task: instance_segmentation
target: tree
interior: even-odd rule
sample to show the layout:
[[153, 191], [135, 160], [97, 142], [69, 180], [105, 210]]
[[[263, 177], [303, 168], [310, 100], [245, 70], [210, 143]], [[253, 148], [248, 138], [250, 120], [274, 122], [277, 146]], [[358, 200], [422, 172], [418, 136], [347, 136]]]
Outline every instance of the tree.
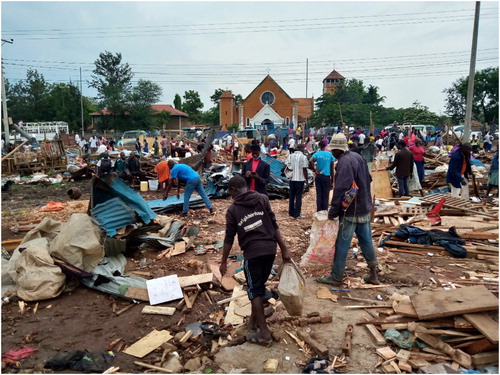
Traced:
[[178, 110], [182, 110], [182, 102], [181, 98], [179, 94], [175, 94], [174, 101], [173, 100], [174, 108]]
[[220, 119], [219, 114], [220, 112], [218, 107], [216, 106], [215, 106], [202, 113], [199, 118], [200, 124], [215, 126], [221, 125], [220, 124]]
[[[498, 118], [499, 111], [498, 102], [498, 94], [499, 68], [490, 67], [479, 71], [475, 73], [474, 82], [474, 89], [472, 111], [472, 117], [481, 122], [491, 122]], [[464, 120], [465, 116], [468, 81], [468, 77], [463, 77], [455, 81], [450, 88], [443, 90], [447, 95], [445, 107], [445, 113], [450, 116], [454, 123], [458, 123]]]
[[167, 111], [164, 110], [154, 115], [154, 123], [156, 127], [163, 129], [164, 125], [168, 123], [170, 120], [171, 116], [171, 112]]
[[184, 97], [183, 95], [184, 101], [182, 108], [183, 112], [187, 113], [189, 120], [195, 122], [196, 125], [200, 122], [201, 110], [204, 106], [201, 100], [198, 92], [191, 90], [185, 92]]
[[119, 52], [114, 55], [110, 52], [106, 51], [99, 54], [99, 58], [95, 62], [95, 68], [93, 71], [92, 80], [89, 87], [96, 87], [101, 106], [106, 108], [112, 113], [108, 116], [104, 116], [102, 124], [105, 127], [110, 127], [117, 129], [124, 120], [126, 109], [126, 99], [130, 89], [131, 82], [133, 75], [131, 69], [127, 63], [122, 63], [122, 56]]
[[133, 129], [149, 129], [153, 124], [153, 111], [150, 106], [158, 101], [162, 94], [162, 88], [157, 84], [147, 80], [139, 80], [136, 86], [132, 88], [131, 92], [127, 96], [129, 114], [130, 114], [131, 125]]
[[426, 124], [438, 125], [438, 116], [434, 113], [430, 111], [427, 106], [423, 106], [419, 101], [415, 101], [410, 108], [405, 109], [403, 115], [403, 122], [407, 123], [416, 124], [423, 124], [428, 125]]
[[378, 87], [370, 85], [364, 95], [363, 103], [379, 106], [384, 100], [385, 102], [385, 97], [383, 96], [379, 96], [378, 91]]

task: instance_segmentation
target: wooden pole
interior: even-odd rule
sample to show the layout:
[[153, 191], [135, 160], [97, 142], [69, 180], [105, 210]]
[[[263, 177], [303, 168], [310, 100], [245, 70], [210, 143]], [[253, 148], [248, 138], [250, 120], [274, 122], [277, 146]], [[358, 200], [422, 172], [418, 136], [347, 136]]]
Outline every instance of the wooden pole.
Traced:
[[342, 112], [341, 108], [340, 103], [338, 103], [340, 114], [341, 121], [344, 133], [346, 136], [347, 137], [349, 138], [349, 133], [345, 123], [344, 123], [343, 119]]
[[6, 155], [2, 157], [2, 161], [6, 159], [13, 154], [20, 148], [26, 144], [28, 142], [26, 141], [25, 141], [18, 146], [14, 148], [11, 152]]
[[374, 134], [374, 125], [372, 119], [372, 111], [370, 111], [370, 134]]

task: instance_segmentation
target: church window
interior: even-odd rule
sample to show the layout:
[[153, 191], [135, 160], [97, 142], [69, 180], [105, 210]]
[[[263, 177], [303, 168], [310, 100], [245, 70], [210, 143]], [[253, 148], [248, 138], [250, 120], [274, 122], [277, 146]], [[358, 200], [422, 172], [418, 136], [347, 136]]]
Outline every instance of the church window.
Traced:
[[275, 100], [274, 94], [268, 90], [261, 95], [261, 100], [262, 104], [266, 104], [270, 105], [274, 104]]

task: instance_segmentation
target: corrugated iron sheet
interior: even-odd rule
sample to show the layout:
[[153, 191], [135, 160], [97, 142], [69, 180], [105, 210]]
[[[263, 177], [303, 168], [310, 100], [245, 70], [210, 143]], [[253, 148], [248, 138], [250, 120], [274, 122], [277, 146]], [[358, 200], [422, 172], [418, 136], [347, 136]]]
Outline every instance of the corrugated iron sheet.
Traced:
[[134, 210], [126, 204], [119, 198], [115, 197], [97, 205], [91, 209], [91, 213], [95, 220], [99, 223], [101, 227], [107, 231], [108, 236], [112, 237], [116, 234], [116, 230], [125, 226], [134, 224], [136, 220], [136, 215]]

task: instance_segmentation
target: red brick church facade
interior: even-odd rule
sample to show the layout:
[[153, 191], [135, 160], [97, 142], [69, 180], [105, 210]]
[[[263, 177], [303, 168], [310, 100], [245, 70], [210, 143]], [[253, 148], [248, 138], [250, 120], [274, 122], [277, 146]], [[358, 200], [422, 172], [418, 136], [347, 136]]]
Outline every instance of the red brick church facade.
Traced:
[[[298, 126], [304, 127], [308, 118], [310, 117], [314, 109], [314, 98], [291, 98], [270, 75], [267, 75], [245, 99], [240, 103], [237, 104], [231, 91], [225, 91], [220, 98], [220, 124], [223, 128], [227, 128], [233, 124], [238, 124], [240, 128], [247, 127], [255, 127], [259, 129], [273, 129], [278, 127], [287, 128], [293, 125], [294, 128]], [[328, 85], [328, 92], [340, 82], [340, 78], [345, 79], [334, 70], [332, 73], [323, 80], [323, 92], [325, 92], [326, 85]], [[332, 83], [332, 79], [337, 80]]]

